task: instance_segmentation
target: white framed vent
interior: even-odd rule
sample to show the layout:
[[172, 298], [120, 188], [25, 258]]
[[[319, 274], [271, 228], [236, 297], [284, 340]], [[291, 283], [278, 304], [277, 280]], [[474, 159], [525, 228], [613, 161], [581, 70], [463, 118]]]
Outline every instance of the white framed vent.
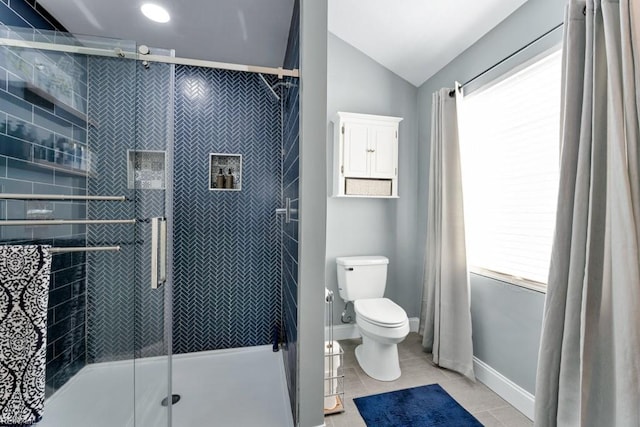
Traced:
[[379, 197], [387, 197], [392, 196], [392, 179], [369, 179], [347, 178], [345, 180], [345, 195]]
[[128, 189], [142, 189], [165, 190], [166, 186], [166, 151], [144, 150], [127, 150], [128, 162]]

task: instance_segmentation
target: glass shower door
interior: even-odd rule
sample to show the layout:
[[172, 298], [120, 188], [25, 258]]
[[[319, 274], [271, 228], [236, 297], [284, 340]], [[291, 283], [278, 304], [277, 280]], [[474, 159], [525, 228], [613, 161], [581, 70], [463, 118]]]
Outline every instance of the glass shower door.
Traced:
[[[127, 152], [129, 166], [128, 175], [131, 187], [135, 188], [139, 235], [143, 237], [138, 247], [141, 269], [137, 272], [136, 289], [136, 426], [170, 426], [172, 402], [171, 387], [171, 296], [170, 275], [171, 271], [169, 239], [170, 227], [167, 208], [171, 206], [171, 153], [173, 132], [172, 123], [173, 65], [135, 61], [136, 70], [135, 91], [135, 134], [136, 148]], [[137, 51], [160, 55], [170, 55], [169, 51], [141, 46]]]
[[[0, 192], [25, 196], [25, 200], [0, 201], [0, 220], [64, 220], [61, 224], [0, 227], [1, 244], [45, 244], [86, 250], [54, 254], [47, 313], [46, 400], [41, 426], [170, 426], [170, 406], [162, 406], [163, 399], [170, 395], [171, 340], [170, 249], [161, 244], [171, 229], [167, 224], [168, 170], [171, 133], [171, 101], [172, 70], [170, 65], [152, 64], [148, 68], [136, 60], [136, 43], [52, 32], [3, 28], [0, 37]], [[122, 195], [123, 200], [107, 198]]]

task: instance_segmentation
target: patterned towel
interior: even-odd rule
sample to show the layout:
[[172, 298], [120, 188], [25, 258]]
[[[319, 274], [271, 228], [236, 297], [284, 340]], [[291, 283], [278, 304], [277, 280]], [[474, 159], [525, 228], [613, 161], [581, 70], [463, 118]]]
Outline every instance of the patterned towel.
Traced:
[[27, 425], [40, 421], [44, 407], [45, 393], [46, 332], [46, 324], [51, 257], [48, 246], [0, 246], [0, 425]]

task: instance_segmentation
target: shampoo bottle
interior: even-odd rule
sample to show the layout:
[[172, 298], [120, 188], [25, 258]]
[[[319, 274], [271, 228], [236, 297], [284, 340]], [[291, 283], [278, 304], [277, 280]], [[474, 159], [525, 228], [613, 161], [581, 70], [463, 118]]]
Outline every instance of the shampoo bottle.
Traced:
[[219, 168], [218, 174], [216, 176], [216, 183], [215, 187], [218, 188], [224, 188], [224, 178], [222, 168]]
[[228, 189], [233, 189], [234, 187], [234, 178], [232, 174], [232, 170], [233, 169], [229, 168], [228, 173], [229, 174], [225, 176], [225, 188]]

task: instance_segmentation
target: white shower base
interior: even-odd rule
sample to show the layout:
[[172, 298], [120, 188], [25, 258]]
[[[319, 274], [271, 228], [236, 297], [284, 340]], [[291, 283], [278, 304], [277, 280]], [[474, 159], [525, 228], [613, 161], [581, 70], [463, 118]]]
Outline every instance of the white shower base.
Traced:
[[[255, 347], [173, 355], [173, 394], [181, 394], [181, 400], [172, 407], [172, 427], [236, 426], [286, 427], [293, 425], [281, 352], [272, 353], [271, 346]], [[150, 358], [141, 360], [93, 364], [85, 367], [46, 402], [43, 421], [39, 423], [38, 427], [166, 427], [166, 409], [159, 404], [167, 394], [166, 375], [167, 366], [166, 358]], [[135, 379], [135, 399], [134, 394], [134, 375]]]

